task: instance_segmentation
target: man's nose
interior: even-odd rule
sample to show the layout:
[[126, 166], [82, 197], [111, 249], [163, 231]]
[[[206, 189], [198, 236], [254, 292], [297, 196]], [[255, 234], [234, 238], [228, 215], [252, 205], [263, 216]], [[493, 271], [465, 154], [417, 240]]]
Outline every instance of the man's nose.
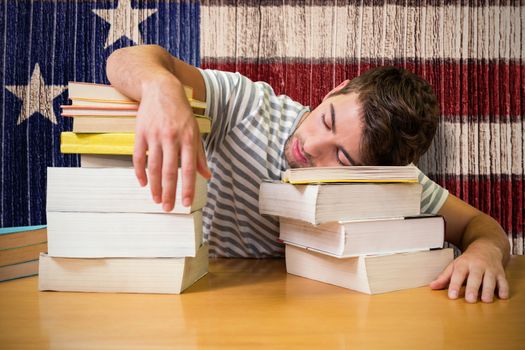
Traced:
[[325, 160], [330, 152], [329, 150], [332, 146], [332, 141], [330, 135], [322, 135], [324, 136], [314, 139], [310, 139], [308, 143], [304, 145], [304, 151], [310, 156], [314, 163], [316, 165]]

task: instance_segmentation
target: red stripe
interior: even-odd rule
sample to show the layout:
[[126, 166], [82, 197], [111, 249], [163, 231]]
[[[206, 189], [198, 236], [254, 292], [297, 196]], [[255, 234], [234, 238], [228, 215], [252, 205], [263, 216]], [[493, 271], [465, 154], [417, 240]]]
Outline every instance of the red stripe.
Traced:
[[429, 175], [432, 179], [449, 190], [450, 193], [462, 199], [473, 206], [495, 218], [502, 226], [506, 232], [521, 235], [525, 234], [525, 177], [519, 176], [481, 176], [467, 175], [463, 176], [445, 175]]
[[[464, 63], [450, 62], [396, 62], [383, 63], [403, 67], [426, 78], [433, 87], [438, 97], [445, 120], [452, 121], [497, 121], [504, 122], [520, 120], [525, 113], [525, 65], [521, 65], [517, 62], [505, 63], [499, 62], [493, 63], [470, 61]], [[280, 61], [260, 63], [248, 62], [232, 62], [231, 59], [221, 60], [203, 58], [201, 67], [229, 71], [237, 71], [255, 81], [266, 81], [275, 89], [276, 94], [285, 94], [303, 104], [315, 107], [333, 87], [345, 79], [350, 79], [371, 68], [381, 65], [381, 62], [341, 63], [323, 62], [313, 63]]]

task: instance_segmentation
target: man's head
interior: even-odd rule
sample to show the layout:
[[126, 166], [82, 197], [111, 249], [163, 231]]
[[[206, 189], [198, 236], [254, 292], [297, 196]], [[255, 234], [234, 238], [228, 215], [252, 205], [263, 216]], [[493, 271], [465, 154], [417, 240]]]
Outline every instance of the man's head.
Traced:
[[319, 106], [303, 117], [295, 131], [285, 143], [285, 155], [290, 167], [351, 165], [405, 165], [415, 161], [429, 148], [438, 124], [439, 108], [437, 100], [429, 84], [422, 78], [401, 68], [391, 67], [380, 67], [368, 71], [350, 81], [346, 80], [330, 92]]

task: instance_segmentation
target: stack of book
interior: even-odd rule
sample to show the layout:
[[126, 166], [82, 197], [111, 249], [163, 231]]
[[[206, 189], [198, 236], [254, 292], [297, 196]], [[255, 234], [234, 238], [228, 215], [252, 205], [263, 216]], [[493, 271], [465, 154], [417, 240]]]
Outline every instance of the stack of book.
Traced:
[[[68, 82], [68, 89], [69, 98], [72, 102], [72, 105], [62, 105], [62, 116], [73, 118], [73, 132], [78, 133], [97, 133], [118, 132], [131, 133], [135, 131], [135, 122], [139, 104], [121, 93], [109, 85], [75, 82]], [[210, 128], [210, 123], [208, 119], [199, 112], [206, 108], [206, 103], [193, 99], [193, 92], [191, 87], [184, 86], [185, 93], [190, 105], [193, 109], [201, 133], [208, 133]]]
[[[197, 174], [193, 204], [188, 207], [183, 206], [178, 195], [173, 211], [165, 213], [160, 205], [153, 202], [149, 188], [139, 186], [132, 164], [133, 142], [134, 138], [133, 129], [113, 132], [107, 123], [91, 111], [85, 117], [80, 110], [124, 110], [124, 107], [100, 105], [95, 104], [133, 104], [129, 100], [125, 101], [117, 91], [109, 86], [90, 84], [69, 83], [70, 97], [75, 108], [63, 108], [64, 112], [74, 110], [74, 132], [66, 132], [61, 135], [61, 149], [63, 153], [80, 153], [82, 166], [78, 168], [48, 168], [47, 181], [47, 206], [48, 254], [40, 254], [39, 281], [39, 290], [97, 292], [180, 293], [208, 272], [208, 246], [203, 240], [201, 210], [206, 201], [207, 181]], [[75, 128], [78, 118], [85, 118], [94, 124], [89, 129]], [[122, 116], [103, 114], [109, 120], [115, 120], [114, 126], [123, 121]], [[181, 171], [177, 183], [177, 194], [182, 192]], [[96, 126], [100, 121], [102, 126]]]
[[417, 170], [414, 166], [398, 167], [360, 167], [313, 168], [291, 169], [283, 173], [283, 182], [264, 182], [260, 189], [260, 213], [280, 216], [280, 238], [286, 245], [286, 264], [288, 273], [366, 293], [373, 294], [428, 285], [453, 259], [453, 249], [443, 249], [445, 223], [441, 216], [420, 215], [421, 186], [417, 181]]
[[47, 251], [47, 234], [45, 225], [29, 226], [0, 228], [0, 281], [5, 281], [34, 275], [38, 273], [38, 261], [40, 253]]
[[[81, 166], [93, 167], [116, 166], [132, 166], [132, 158], [136, 117], [138, 110], [138, 102], [127, 97], [114, 88], [108, 85], [74, 82], [68, 82], [68, 92], [72, 105], [62, 105], [62, 116], [73, 119], [73, 132], [62, 132], [61, 137], [61, 153], [76, 153], [81, 154]], [[185, 85], [184, 89], [188, 100], [193, 110], [201, 134], [210, 133], [211, 121], [202, 114], [207, 103], [193, 99], [193, 90]]]

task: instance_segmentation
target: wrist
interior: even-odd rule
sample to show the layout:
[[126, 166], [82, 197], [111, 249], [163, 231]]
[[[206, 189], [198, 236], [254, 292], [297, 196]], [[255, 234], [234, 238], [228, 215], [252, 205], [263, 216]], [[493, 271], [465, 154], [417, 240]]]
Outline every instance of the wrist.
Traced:
[[142, 97], [145, 93], [149, 93], [153, 91], [165, 92], [175, 91], [183, 88], [182, 83], [171, 72], [163, 70], [149, 74], [148, 76], [141, 79], [141, 93]]
[[504, 248], [499, 245], [501, 244], [497, 244], [499, 243], [489, 239], [478, 239], [470, 244], [465, 251], [476, 252], [481, 252], [485, 254], [489, 254], [498, 260], [503, 261], [505, 256]]

